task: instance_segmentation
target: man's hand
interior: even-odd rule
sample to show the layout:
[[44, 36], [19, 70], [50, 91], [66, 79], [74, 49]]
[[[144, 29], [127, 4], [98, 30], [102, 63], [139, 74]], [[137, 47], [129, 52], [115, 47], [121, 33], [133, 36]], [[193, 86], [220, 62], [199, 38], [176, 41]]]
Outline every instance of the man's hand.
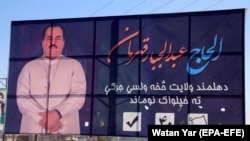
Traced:
[[49, 133], [57, 132], [62, 126], [61, 122], [59, 120], [58, 122], [54, 124], [54, 126], [49, 127], [48, 130]]
[[40, 120], [39, 124], [43, 127], [49, 131], [49, 133], [56, 132], [62, 127], [62, 125], [59, 119], [59, 117], [58, 113], [54, 110], [53, 111], [45, 112], [40, 112], [39, 115], [42, 116], [42, 120]]

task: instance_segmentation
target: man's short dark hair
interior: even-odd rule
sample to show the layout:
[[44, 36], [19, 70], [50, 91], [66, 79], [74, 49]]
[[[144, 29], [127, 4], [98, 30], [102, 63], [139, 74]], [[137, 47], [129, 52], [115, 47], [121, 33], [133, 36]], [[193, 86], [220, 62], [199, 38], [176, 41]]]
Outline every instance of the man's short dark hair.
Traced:
[[0, 92], [0, 97], [1, 95], [3, 99], [4, 97], [4, 96], [2, 92]]
[[44, 39], [46, 32], [47, 29], [50, 28], [57, 27], [61, 28], [63, 33], [62, 34], [64, 39], [64, 30], [63, 26], [59, 25], [61, 24], [56, 24], [52, 23], [54, 24], [50, 24], [44, 28], [43, 35], [43, 39]]

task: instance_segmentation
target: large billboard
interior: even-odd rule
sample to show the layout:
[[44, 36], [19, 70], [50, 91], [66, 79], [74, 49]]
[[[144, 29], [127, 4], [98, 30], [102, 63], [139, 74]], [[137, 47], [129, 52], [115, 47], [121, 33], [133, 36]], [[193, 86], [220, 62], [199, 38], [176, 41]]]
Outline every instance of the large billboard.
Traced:
[[182, 13], [100, 17], [45, 20], [13, 21], [11, 25], [11, 36], [6, 117], [4, 132], [10, 134], [69, 134], [92, 135], [125, 136], [131, 136], [142, 137], [147, 136], [147, 125], [197, 125], [203, 124], [208, 125], [245, 124], [244, 92], [244, 27], [245, 9], [229, 10]]

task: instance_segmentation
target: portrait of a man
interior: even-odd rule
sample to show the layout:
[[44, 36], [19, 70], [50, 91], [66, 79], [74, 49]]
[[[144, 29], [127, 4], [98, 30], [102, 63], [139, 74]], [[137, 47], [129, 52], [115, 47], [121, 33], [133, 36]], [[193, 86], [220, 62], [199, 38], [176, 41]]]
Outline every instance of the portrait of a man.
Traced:
[[81, 64], [76, 60], [62, 54], [66, 40], [64, 36], [64, 28], [58, 24], [51, 24], [44, 28], [43, 37], [41, 40], [43, 54], [39, 57], [25, 64], [18, 77], [16, 93], [17, 95], [17, 105], [19, 110], [22, 115], [20, 133], [48, 133], [71, 134], [80, 134], [79, 111], [84, 104], [86, 91], [86, 81], [85, 72]]

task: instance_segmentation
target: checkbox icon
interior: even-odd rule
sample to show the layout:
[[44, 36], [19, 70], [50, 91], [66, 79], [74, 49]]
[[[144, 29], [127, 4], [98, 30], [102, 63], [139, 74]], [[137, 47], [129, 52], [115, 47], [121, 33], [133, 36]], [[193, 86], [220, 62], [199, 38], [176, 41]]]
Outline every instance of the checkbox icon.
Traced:
[[141, 131], [141, 112], [124, 112], [123, 115], [123, 131]]
[[156, 113], [155, 116], [155, 124], [158, 125], [174, 125], [175, 119], [175, 113]]
[[188, 116], [188, 125], [207, 125], [208, 123], [208, 114], [206, 113], [189, 113]]

